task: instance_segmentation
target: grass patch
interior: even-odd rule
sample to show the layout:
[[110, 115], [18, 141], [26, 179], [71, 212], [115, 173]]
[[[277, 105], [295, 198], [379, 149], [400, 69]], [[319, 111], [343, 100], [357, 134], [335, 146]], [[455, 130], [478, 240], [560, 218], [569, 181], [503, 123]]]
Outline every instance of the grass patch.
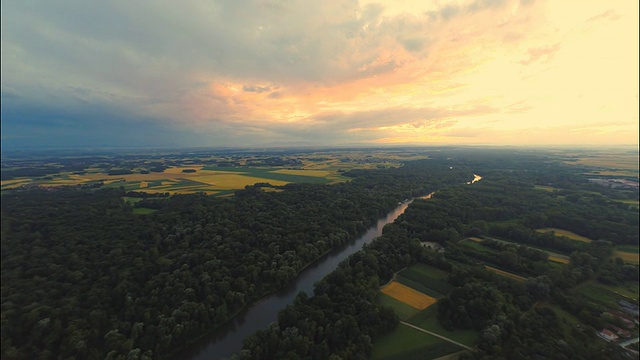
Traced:
[[640, 264], [640, 254], [620, 251], [614, 251], [613, 256], [615, 258], [619, 257], [620, 258], [626, 263], [631, 264]]
[[134, 204], [143, 200], [143, 198], [131, 197], [122, 197], [122, 198], [125, 203]]
[[152, 213], [158, 211], [155, 209], [144, 208], [140, 207], [142, 208], [134, 208], [132, 211], [133, 214], [139, 215], [143, 215]]
[[464, 240], [462, 241], [458, 242], [464, 246], [472, 248], [480, 252], [493, 254], [497, 252], [494, 249], [484, 246], [478, 242], [476, 242], [472, 240]]
[[445, 297], [443, 294], [427, 287], [421, 283], [405, 277], [401, 275], [397, 276], [397, 281], [402, 284], [407, 286], [434, 298], [439, 299]]
[[638, 245], [632, 245], [629, 244], [625, 245], [619, 245], [615, 247], [616, 251], [626, 252], [631, 253], [636, 253], [636, 254], [640, 253], [640, 246]]
[[407, 269], [406, 269], [399, 274], [401, 278], [405, 278], [412, 281], [420, 284], [426, 288], [431, 290], [438, 294], [447, 295], [453, 288], [446, 280], [448, 273], [438, 269], [433, 270], [439, 270], [439, 272], [429, 272], [429, 267], [423, 267], [415, 265]]
[[623, 298], [625, 300], [637, 300], [640, 288], [640, 283], [632, 281], [627, 281], [622, 284], [616, 286], [610, 285], [606, 285], [598, 283], [598, 285], [612, 293], [616, 296]]
[[424, 329], [449, 338], [470, 347], [474, 347], [479, 339], [479, 333], [473, 330], [455, 330], [451, 331], [442, 327], [437, 318], [438, 308], [438, 304], [435, 304], [412, 317], [406, 321]]
[[558, 188], [552, 187], [550, 186], [534, 185], [534, 189], [540, 190], [548, 192], [553, 192], [559, 190]]
[[272, 171], [273, 173], [294, 175], [305, 176], [318, 177], [325, 178], [333, 173], [327, 170], [313, 169], [282, 169], [280, 170], [276, 170]]
[[565, 264], [569, 264], [570, 263], [570, 259], [565, 257], [560, 257], [556, 255], [550, 255], [548, 258], [549, 261]]
[[623, 154], [600, 154], [591, 156], [581, 157], [574, 160], [574, 163], [582, 164], [590, 166], [599, 167], [610, 169], [616, 169], [635, 170], [636, 174], [638, 170], [638, 158], [636, 153], [635, 155]]
[[592, 242], [592, 239], [576, 234], [570, 231], [556, 228], [539, 228], [541, 229], [536, 229], [537, 232], [543, 233], [550, 232], [554, 233], [555, 236], [564, 236], [570, 239], [574, 240], [588, 243]]
[[305, 183], [324, 184], [330, 182], [330, 180], [324, 177], [301, 175], [293, 173], [286, 173], [278, 172], [286, 169], [267, 167], [219, 167], [210, 166], [202, 168], [205, 170], [211, 170], [223, 172], [227, 171], [236, 173], [242, 176], [257, 178], [261, 178], [265, 182], [270, 182], [263, 179], [278, 181], [286, 183], [294, 182], [295, 183]]
[[417, 263], [408, 268], [408, 269], [412, 271], [428, 277], [430, 278], [443, 280], [447, 280], [449, 276], [449, 272], [438, 268], [421, 263]]
[[419, 331], [403, 325], [398, 325], [398, 327], [392, 332], [383, 336], [374, 342], [372, 353], [372, 359], [376, 360], [399, 359], [412, 360], [433, 359], [462, 350], [459, 346], [445, 341], [428, 334]]
[[489, 271], [493, 272], [501, 276], [513, 279], [514, 280], [522, 282], [526, 281], [526, 278], [523, 277], [509, 272], [485, 265], [484, 268]]
[[380, 292], [376, 298], [376, 302], [381, 305], [391, 307], [401, 320], [406, 320], [421, 311], [389, 296], [385, 294]]
[[541, 307], [547, 307], [551, 309], [562, 319], [563, 319], [570, 324], [575, 326], [576, 325], [581, 325], [582, 323], [573, 315], [564, 310], [558, 306], [549, 304]]
[[406, 304], [420, 310], [428, 307], [434, 304], [437, 300], [412, 288], [402, 284], [397, 281], [393, 281], [381, 289], [381, 292]]
[[620, 300], [625, 299], [625, 296], [621, 295], [620, 293], [616, 293], [616, 291], [612, 290], [601, 284], [592, 281], [583, 284], [578, 286], [575, 291], [584, 298], [592, 302], [610, 308], [615, 309], [619, 308], [617, 302]]

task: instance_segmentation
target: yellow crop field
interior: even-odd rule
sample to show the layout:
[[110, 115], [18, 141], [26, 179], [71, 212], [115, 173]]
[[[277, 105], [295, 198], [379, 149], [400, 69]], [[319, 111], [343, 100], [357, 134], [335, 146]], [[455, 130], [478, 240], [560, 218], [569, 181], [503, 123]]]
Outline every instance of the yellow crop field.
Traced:
[[632, 253], [620, 251], [614, 251], [613, 257], [615, 258], [618, 257], [622, 258], [626, 263], [635, 264], [640, 264], [640, 254], [636, 253]]
[[550, 255], [548, 258], [548, 260], [555, 262], [566, 264], [569, 264], [570, 260], [566, 258], [558, 257], [559, 256]]
[[638, 172], [637, 171], [629, 170], [610, 170], [608, 171], [598, 171], [589, 173], [589, 174], [605, 176], [626, 176], [631, 177], [638, 176]]
[[[163, 174], [183, 174], [181, 175], [188, 174], [195, 174], [203, 168], [203, 165], [195, 165], [195, 166], [175, 167], [171, 167], [164, 170]], [[182, 171], [186, 169], [192, 169], [198, 171], [195, 173], [183, 173]]]
[[570, 231], [556, 228], [539, 228], [541, 229], [536, 229], [536, 231], [541, 233], [552, 232], [557, 236], [564, 236], [573, 240], [589, 243], [593, 241], [592, 240], [588, 238], [574, 233]]
[[523, 281], [527, 280], [524, 277], [514, 274], [495, 268], [489, 266], [485, 266], [485, 269], [489, 271], [493, 272], [501, 276], [507, 277], [513, 279], [517, 281]]
[[414, 308], [421, 310], [433, 305], [437, 300], [416, 290], [402, 284], [396, 281], [393, 281], [381, 289], [381, 292], [402, 302]]
[[12, 189], [20, 187], [20, 186], [28, 184], [32, 182], [32, 179], [14, 179], [12, 180], [6, 180], [1, 182], [1, 185], [2, 189]]
[[252, 185], [259, 182], [267, 182], [273, 185], [285, 185], [290, 182], [253, 177], [230, 173], [224, 173], [222, 174], [218, 174], [189, 177], [189, 180], [197, 181], [214, 186], [217, 189], [236, 189], [243, 188], [247, 185]]
[[468, 240], [469, 240], [480, 243], [480, 242], [484, 241], [483, 240], [477, 237], [469, 237]]
[[316, 177], [325, 177], [331, 174], [333, 172], [326, 170], [310, 170], [312, 169], [307, 170], [285, 169], [280, 169], [282, 170], [276, 170], [271, 172], [276, 173], [285, 174], [298, 175]]
[[590, 166], [594, 166], [606, 168], [626, 169], [633, 170], [638, 170], [638, 155], [619, 154], [611, 155], [604, 155], [578, 158], [575, 162], [568, 162], [571, 163], [577, 163], [586, 165]]
[[140, 184], [139, 188], [140, 186], [140, 188], [144, 188], [148, 187], [149, 183], [150, 182], [141, 181]]
[[28, 178], [20, 178], [22, 179], [18, 179], [4, 180], [0, 181], [0, 186], [4, 186], [17, 183], [24, 183], [32, 181], [32, 179]]

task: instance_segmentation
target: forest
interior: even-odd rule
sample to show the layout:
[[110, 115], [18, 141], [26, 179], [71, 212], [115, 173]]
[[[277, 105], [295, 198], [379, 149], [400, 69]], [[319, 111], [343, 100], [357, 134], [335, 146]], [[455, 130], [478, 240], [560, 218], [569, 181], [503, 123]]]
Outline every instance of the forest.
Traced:
[[[638, 267], [612, 256], [617, 246], [638, 246], [638, 209], [617, 200], [639, 198], [637, 189], [610, 189], [590, 182], [580, 167], [565, 165], [548, 154], [527, 152], [439, 150], [430, 152], [427, 160], [408, 161], [400, 168], [352, 170], [343, 174], [351, 181], [334, 184], [255, 184], [224, 198], [198, 194], [155, 197], [120, 189], [61, 187], [54, 189], [24, 189], [2, 193], [2, 357], [9, 359], [161, 359], [170, 357], [233, 318], [240, 310], [294, 281], [298, 272], [328, 251], [356, 237], [401, 201], [436, 191], [432, 199], [414, 201], [395, 223], [386, 226], [383, 235], [347, 260], [316, 285], [313, 296], [299, 295], [294, 303], [279, 313], [277, 322], [246, 339], [238, 359], [366, 359], [372, 357], [376, 341], [401, 326], [394, 310], [375, 301], [381, 286], [412, 264], [425, 264], [448, 272], [451, 291], [438, 301], [438, 320], [447, 330], [475, 330], [481, 335], [470, 358], [603, 358], [622, 358], [621, 350], [597, 339], [595, 333], [606, 325], [601, 304], [590, 303], [573, 290], [588, 282], [612, 286], [638, 280]], [[588, 244], [537, 229], [560, 228], [594, 239]], [[486, 265], [524, 277], [526, 281], [518, 282], [485, 270]], [[568, 326], [554, 308], [577, 318], [583, 328]], [[548, 261], [549, 252], [568, 258], [566, 266]], [[432, 252], [421, 245], [426, 241], [440, 244], [444, 252]], [[467, 186], [474, 173], [483, 176], [480, 182]], [[539, 186], [554, 187], [554, 191], [540, 191]], [[481, 241], [471, 246], [469, 236]], [[139, 209], [153, 210], [140, 215]]]
[[[333, 185], [291, 184], [283, 186], [276, 192], [263, 192], [264, 184], [249, 186], [228, 198], [215, 198], [203, 195], [181, 195], [159, 198], [143, 198], [134, 205], [124, 201], [125, 191], [120, 189], [81, 190], [76, 188], [34, 189], [2, 194], [2, 355], [12, 359], [95, 358], [163, 358], [186, 346], [190, 342], [226, 322], [247, 305], [291, 282], [302, 268], [329, 250], [355, 237], [402, 200], [472, 178], [471, 172], [462, 168], [451, 171], [444, 160], [408, 165], [399, 169], [361, 170], [346, 174], [352, 181]], [[157, 210], [147, 215], [134, 215], [135, 207]]]
[[[438, 302], [437, 322], [450, 331], [474, 330], [480, 335], [474, 351], [461, 354], [460, 359], [624, 359], [626, 350], [597, 338], [596, 333], [613, 322], [619, 324], [621, 319], [610, 316], [616, 305], [591, 302], [575, 290], [590, 281], [596, 284], [635, 284], [637, 294], [638, 265], [626, 263], [611, 255], [617, 244], [638, 244], [638, 209], [617, 202], [598, 193], [580, 173], [557, 163], [545, 166], [544, 162], [504, 156], [502, 161], [480, 161], [467, 158], [459, 164], [475, 168], [484, 178], [473, 186], [455, 185], [440, 189], [430, 200], [416, 200], [394, 224], [387, 226], [382, 236], [340, 265], [336, 271], [316, 285], [314, 297], [303, 296], [281, 313], [277, 323], [247, 339], [238, 359], [367, 359], [373, 357], [376, 342], [399, 326], [397, 314], [389, 314], [390, 308], [375, 302], [377, 290], [397, 272], [413, 264], [421, 263], [450, 272], [448, 281], [454, 289]], [[553, 226], [573, 229], [596, 240], [590, 243], [583, 243], [549, 233], [536, 232], [536, 228]], [[565, 187], [555, 192], [543, 192], [534, 187], [544, 181], [544, 185], [560, 173]], [[525, 281], [515, 281], [486, 270], [487, 264], [524, 276]], [[543, 248], [568, 255], [568, 264], [559, 266], [547, 259], [549, 255]], [[469, 236], [485, 238], [479, 246], [493, 251], [486, 252], [467, 246]], [[432, 252], [419, 245], [422, 241], [439, 242], [445, 252]], [[422, 359], [422, 353], [399, 352], [407, 359]], [[507, 238], [514, 243], [495, 241], [492, 237]], [[638, 336], [636, 325], [632, 331]]]

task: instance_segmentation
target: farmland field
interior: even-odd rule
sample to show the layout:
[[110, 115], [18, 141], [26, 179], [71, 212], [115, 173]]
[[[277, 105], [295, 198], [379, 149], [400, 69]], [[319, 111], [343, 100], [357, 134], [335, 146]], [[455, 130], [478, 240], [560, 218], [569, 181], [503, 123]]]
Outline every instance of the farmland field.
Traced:
[[449, 276], [449, 272], [438, 268], [421, 263], [417, 263], [406, 269], [434, 279], [446, 280]]
[[474, 249], [480, 252], [487, 253], [497, 253], [494, 249], [484, 246], [478, 242], [474, 240], [468, 239], [466, 239], [462, 241], [461, 240], [460, 244]]
[[615, 258], [620, 257], [625, 263], [634, 264], [640, 264], [640, 254], [636, 253], [627, 252], [615, 250], [613, 256]]
[[153, 209], [143, 208], [135, 208], [132, 210], [133, 214], [142, 215], [149, 214], [154, 212], [158, 210]]
[[478, 332], [471, 330], [455, 330], [451, 331], [443, 328], [438, 321], [437, 317], [438, 309], [438, 304], [436, 303], [435, 305], [423, 310], [416, 315], [410, 318], [407, 322], [427, 330], [454, 340], [465, 345], [472, 347], [477, 343], [479, 336]]
[[548, 258], [549, 261], [551, 261], [564, 264], [569, 264], [570, 262], [570, 258], [569, 260], [566, 256], [562, 257], [555, 255], [550, 255]]
[[385, 294], [381, 292], [376, 296], [376, 302], [381, 305], [391, 307], [401, 320], [405, 320], [421, 311], [403, 302]]
[[421, 310], [433, 305], [436, 301], [436, 299], [430, 296], [424, 294], [412, 288], [395, 281], [393, 281], [381, 289], [381, 292], [410, 306]]
[[501, 276], [507, 277], [517, 281], [524, 281], [527, 279], [523, 277], [518, 275], [489, 266], [485, 266], [485, 269], [489, 271], [493, 272]]
[[[594, 303], [602, 305], [612, 309], [617, 309], [618, 307], [617, 303], [618, 301], [626, 298], [629, 292], [622, 289], [617, 289], [617, 287], [608, 287], [592, 281], [579, 285], [574, 291], [584, 298]], [[633, 296], [637, 298], [637, 295]]]
[[448, 277], [448, 273], [442, 270], [421, 264], [418, 263], [403, 271], [399, 275], [399, 281], [417, 289], [433, 297], [440, 298], [447, 294], [451, 291], [452, 287], [446, 280]]
[[433, 359], [462, 350], [459, 346], [433, 336], [403, 325], [400, 325], [391, 333], [384, 335], [373, 343], [372, 358], [376, 360], [397, 359], [416, 360], [429, 359]]
[[554, 187], [548, 186], [539, 185], [535, 185], [534, 187], [535, 189], [544, 191], [551, 192], [558, 190], [560, 189]]
[[631, 170], [635, 170], [636, 174], [637, 174], [639, 168], [638, 163], [638, 155], [637, 154], [600, 154], [592, 156], [582, 157], [577, 158], [573, 161], [568, 161], [569, 164], [578, 164], [609, 169]]
[[396, 280], [400, 283], [420, 292], [427, 295], [437, 299], [443, 298], [445, 295], [430, 288], [424, 285], [423, 283], [413, 280], [402, 275], [398, 275]]
[[592, 242], [592, 239], [576, 234], [570, 231], [556, 228], [539, 228], [541, 229], [536, 229], [537, 232], [544, 233], [549, 232], [553, 232], [555, 236], [564, 236], [570, 239], [574, 240], [588, 243]]

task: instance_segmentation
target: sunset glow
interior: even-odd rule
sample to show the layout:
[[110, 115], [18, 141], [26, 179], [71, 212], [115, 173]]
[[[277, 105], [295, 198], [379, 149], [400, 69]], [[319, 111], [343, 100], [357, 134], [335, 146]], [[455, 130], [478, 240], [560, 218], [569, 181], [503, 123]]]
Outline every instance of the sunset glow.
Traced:
[[133, 4], [127, 1], [89, 4], [82, 1], [40, 2], [7, 1], [2, 4], [2, 141], [10, 146], [114, 145], [147, 146], [212, 146], [442, 144], [578, 144], [638, 144], [638, 3], [634, 1], [477, 1], [380, 1], [280, 2], [271, 1], [161, 2]]

